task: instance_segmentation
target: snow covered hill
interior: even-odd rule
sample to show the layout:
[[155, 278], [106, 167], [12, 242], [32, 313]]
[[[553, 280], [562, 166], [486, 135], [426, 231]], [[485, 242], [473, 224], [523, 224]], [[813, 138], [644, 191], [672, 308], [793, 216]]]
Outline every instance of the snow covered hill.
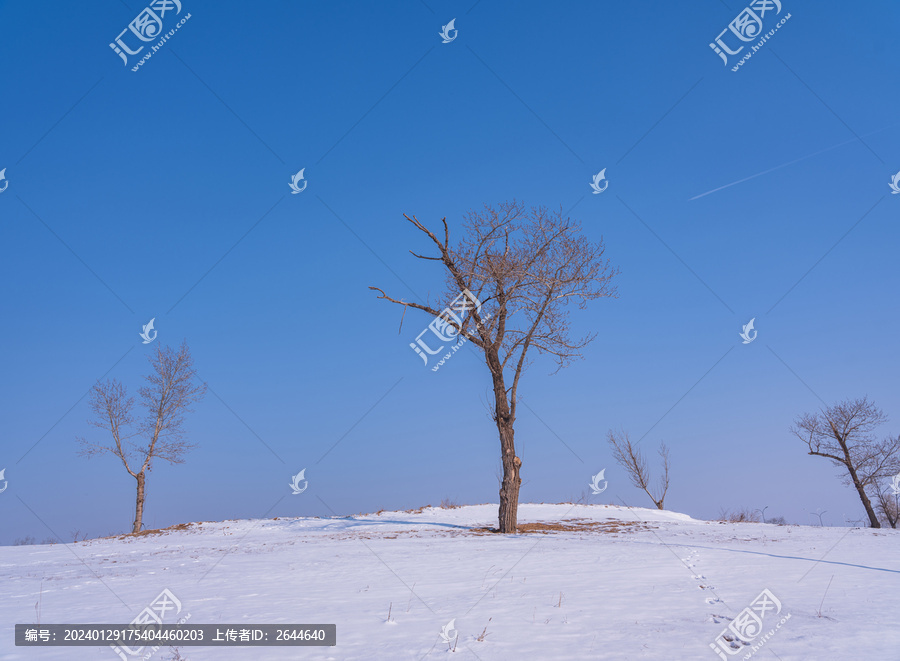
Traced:
[[[166, 588], [177, 598], [189, 623], [336, 623], [337, 647], [180, 648], [181, 657], [193, 660], [365, 659], [408, 660], [447, 658], [480, 660], [605, 659], [702, 660], [759, 658], [783, 660], [900, 659], [900, 535], [899, 531], [698, 521], [674, 512], [599, 505], [523, 504], [519, 510], [520, 535], [496, 535], [496, 504], [373, 514], [331, 519], [303, 518], [189, 524], [162, 531], [62, 545], [0, 547], [0, 661], [60, 659], [119, 659], [109, 647], [14, 647], [13, 623], [128, 623]], [[173, 658], [170, 648], [162, 648], [150, 657], [159, 661]], [[729, 650], [711, 648], [718, 638]], [[740, 646], [734, 632], [750, 642]]]

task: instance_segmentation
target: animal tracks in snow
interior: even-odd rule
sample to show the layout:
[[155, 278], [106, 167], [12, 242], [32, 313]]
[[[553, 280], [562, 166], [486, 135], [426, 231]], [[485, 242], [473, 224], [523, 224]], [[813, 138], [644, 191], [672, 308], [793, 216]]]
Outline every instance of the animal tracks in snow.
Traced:
[[[701, 573], [694, 573], [691, 577], [693, 580], [698, 581], [698, 588], [702, 590], [715, 590], [715, 586], [709, 584], [706, 576]], [[687, 557], [681, 559], [685, 566], [691, 569], [695, 568], [696, 564], [699, 560], [699, 552], [695, 551], [691, 551]], [[707, 598], [705, 603], [710, 604], [718, 603], [722, 601], [717, 598]]]
[[[712, 591], [716, 589], [715, 586], [709, 584], [707, 577], [703, 574], [698, 572], [692, 574], [691, 578], [698, 582], [698, 589]], [[699, 552], [695, 551], [691, 551], [687, 557], [681, 559], [684, 564], [689, 568], [694, 569], [699, 561]], [[707, 617], [707, 621], [717, 624], [727, 621], [731, 621], [732, 618], [718, 614], [710, 613]], [[705, 603], [710, 606], [724, 603], [716, 596], [704, 598]]]

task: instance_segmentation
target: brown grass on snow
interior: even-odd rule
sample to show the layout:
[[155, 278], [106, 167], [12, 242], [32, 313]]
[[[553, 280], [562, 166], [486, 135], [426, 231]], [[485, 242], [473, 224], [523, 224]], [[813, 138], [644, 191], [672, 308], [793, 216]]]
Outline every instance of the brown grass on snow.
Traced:
[[[648, 529], [652, 527], [638, 522], [628, 522], [616, 520], [598, 521], [583, 519], [567, 519], [556, 522], [538, 522], [518, 524], [517, 529], [518, 534], [534, 533], [547, 534], [551, 532], [576, 532], [625, 533]], [[471, 532], [482, 534], [499, 533], [497, 528], [472, 528]]]

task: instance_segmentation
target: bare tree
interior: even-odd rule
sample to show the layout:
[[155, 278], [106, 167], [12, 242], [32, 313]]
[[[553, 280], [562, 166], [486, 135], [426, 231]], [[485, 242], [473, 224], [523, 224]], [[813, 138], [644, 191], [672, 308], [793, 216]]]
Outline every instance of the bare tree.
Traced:
[[900, 460], [900, 436], [877, 441], [873, 431], [887, 420], [882, 410], [864, 398], [843, 401], [813, 414], [804, 414], [797, 419], [790, 431], [808, 446], [808, 454], [828, 458], [834, 465], [842, 468], [842, 480], [846, 485], [854, 487], [869, 519], [870, 527], [877, 528], [881, 526], [866, 489], [879, 488], [877, 482], [887, 476]]
[[104, 443], [92, 443], [80, 437], [81, 455], [88, 457], [109, 453], [118, 458], [128, 473], [137, 480], [135, 516], [132, 533], [141, 531], [145, 494], [146, 473], [152, 469], [154, 458], [177, 464], [184, 463], [184, 454], [195, 445], [184, 440], [183, 427], [184, 415], [192, 410], [190, 406], [202, 398], [206, 390], [205, 384], [199, 385], [192, 382], [196, 374], [187, 344], [183, 342], [177, 354], [172, 348], [157, 346], [156, 353], [149, 358], [153, 372], [145, 377], [148, 384], [139, 388], [140, 406], [147, 410], [142, 419], [137, 421], [133, 413], [134, 397], [128, 397], [126, 387], [116, 380], [94, 384], [88, 404], [96, 417], [88, 423], [110, 433], [112, 441]]
[[876, 500], [878, 510], [882, 516], [883, 521], [889, 526], [896, 529], [900, 518], [900, 494], [894, 493], [889, 489], [877, 488], [876, 493]]
[[503, 472], [500, 489], [499, 530], [503, 533], [516, 533], [521, 460], [515, 453], [514, 434], [520, 378], [531, 360], [530, 349], [553, 357], [559, 370], [575, 358], [594, 337], [570, 338], [568, 303], [583, 309], [589, 300], [617, 296], [611, 282], [617, 272], [604, 258], [604, 241], [592, 242], [581, 234], [580, 223], [541, 207], [527, 209], [523, 204], [513, 201], [467, 213], [462, 241], [451, 247], [448, 224], [443, 218], [443, 236], [439, 238], [415, 217], [403, 216], [429, 239], [436, 252], [429, 257], [410, 251], [415, 257], [440, 263], [446, 275], [444, 304], [466, 291], [479, 302], [465, 310], [458, 322], [438, 307], [394, 299], [376, 286], [381, 298], [408, 308], [416, 308], [445, 321], [457, 336], [480, 349], [492, 381], [494, 405], [492, 416], [499, 434]]
[[665, 444], [661, 442], [658, 452], [662, 460], [663, 473], [660, 478], [655, 489], [651, 491], [650, 485], [651, 477], [648, 463], [640, 450], [631, 441], [627, 432], [618, 432], [611, 430], [608, 433], [608, 442], [612, 448], [614, 457], [618, 464], [624, 468], [633, 486], [640, 488], [649, 496], [658, 509], [664, 509], [664, 501], [669, 485], [669, 451]]
[[[892, 528], [897, 528], [900, 521], [900, 459], [898, 462], [885, 467], [885, 475], [874, 481], [876, 507], [881, 516], [882, 522]], [[890, 481], [886, 477], [890, 475]]]

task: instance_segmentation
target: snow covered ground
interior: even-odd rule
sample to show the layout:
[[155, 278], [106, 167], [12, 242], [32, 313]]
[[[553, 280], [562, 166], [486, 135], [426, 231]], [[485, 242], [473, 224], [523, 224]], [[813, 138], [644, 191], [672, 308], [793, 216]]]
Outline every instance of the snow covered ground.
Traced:
[[[900, 535], [899, 531], [698, 521], [673, 512], [599, 505], [523, 504], [519, 510], [519, 524], [536, 524], [523, 534], [505, 537], [483, 529], [496, 526], [496, 504], [325, 519], [303, 518], [194, 524], [158, 533], [65, 544], [0, 548], [0, 660], [118, 659], [108, 647], [14, 647], [13, 623], [37, 624], [36, 602], [40, 602], [40, 623], [128, 623], [165, 588], [179, 599], [190, 623], [336, 623], [337, 647], [181, 648], [182, 657], [197, 661], [211, 659], [474, 659], [605, 659], [718, 660], [710, 646], [731, 621], [749, 638], [748, 622], [742, 615], [766, 588], [780, 603], [780, 613], [768, 597], [752, 614], [763, 613], [762, 630], [754, 644], [778, 627], [754, 655], [749, 645], [731, 658], [798, 660], [900, 659]], [[163, 647], [151, 658], [166, 661], [172, 652]], [[442, 628], [456, 644], [454, 653], [441, 638]]]

